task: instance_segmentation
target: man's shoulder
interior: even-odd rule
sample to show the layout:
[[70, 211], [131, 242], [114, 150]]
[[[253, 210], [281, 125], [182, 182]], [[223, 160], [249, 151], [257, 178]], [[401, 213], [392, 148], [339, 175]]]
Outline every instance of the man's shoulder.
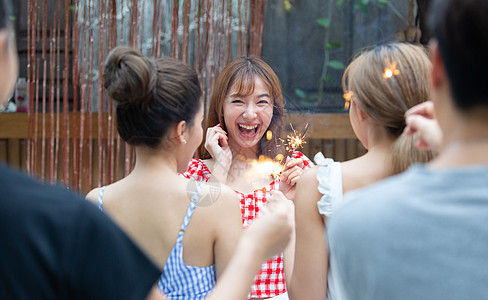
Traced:
[[[0, 165], [0, 188], [5, 189], [23, 191], [28, 191], [34, 188], [38, 193], [40, 190], [42, 195], [45, 190], [46, 193], [50, 192], [75, 195], [75, 194], [65, 187], [61, 186], [58, 184], [52, 184], [43, 182], [18, 170], [10, 169], [4, 165]], [[76, 196], [81, 197], [81, 194]]]
[[3, 192], [0, 196], [0, 202], [5, 209], [22, 215], [31, 217], [44, 216], [47, 218], [51, 216], [61, 214], [69, 218], [79, 211], [79, 206], [84, 206], [86, 201], [78, 194], [69, 190], [69, 189], [60, 185], [55, 185], [41, 182], [25, 174], [18, 171], [12, 170], [4, 166], [0, 166], [0, 188]]
[[360, 240], [382, 228], [390, 222], [394, 222], [396, 216], [401, 215], [404, 208], [404, 204], [409, 202], [412, 198], [421, 193], [422, 187], [416, 184], [418, 175], [417, 171], [413, 170], [386, 179], [361, 189], [350, 192], [346, 194], [344, 200], [338, 205], [333, 217], [327, 222], [329, 237], [333, 239], [339, 236], [350, 236], [352, 240]]

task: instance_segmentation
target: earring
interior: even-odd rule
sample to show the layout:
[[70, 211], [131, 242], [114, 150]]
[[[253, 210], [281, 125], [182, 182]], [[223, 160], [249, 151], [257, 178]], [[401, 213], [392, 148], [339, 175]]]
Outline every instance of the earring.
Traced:
[[186, 144], [187, 143], [186, 139], [184, 139], [182, 140], [183, 144]]

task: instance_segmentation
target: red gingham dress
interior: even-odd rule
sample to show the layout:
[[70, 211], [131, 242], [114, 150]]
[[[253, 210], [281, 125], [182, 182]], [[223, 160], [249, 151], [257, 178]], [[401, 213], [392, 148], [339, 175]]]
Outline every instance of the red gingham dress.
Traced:
[[[251, 288], [250, 298], [267, 298], [277, 296], [286, 292], [283, 264], [283, 255], [282, 253], [263, 263], [260, 272], [255, 276], [253, 284]], [[242, 217], [243, 228], [246, 229], [259, 214], [264, 205], [267, 201], [267, 196], [271, 190], [279, 189], [279, 179], [276, 179], [268, 185], [262, 188], [247, 194], [236, 191], [239, 197]], [[179, 175], [197, 181], [208, 181], [212, 174], [203, 161], [199, 159], [192, 159], [189, 164], [187, 171]], [[294, 152], [291, 158], [302, 158], [304, 162], [303, 169], [308, 169], [314, 165], [302, 152]]]

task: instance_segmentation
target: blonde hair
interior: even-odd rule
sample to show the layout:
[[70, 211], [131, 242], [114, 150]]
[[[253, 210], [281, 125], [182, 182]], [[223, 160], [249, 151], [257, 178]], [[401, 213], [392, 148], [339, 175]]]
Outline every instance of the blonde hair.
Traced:
[[421, 46], [402, 43], [388, 43], [365, 51], [355, 58], [347, 68], [342, 79], [342, 85], [344, 92], [348, 93], [352, 92], [355, 99], [361, 110], [385, 128], [396, 140], [392, 148], [392, 162], [395, 174], [403, 171], [414, 162], [426, 162], [432, 159], [433, 154], [429, 151], [415, 149], [415, 138], [407, 137], [403, 132], [406, 125], [404, 113], [410, 108], [429, 99], [429, 90], [428, 75], [431, 68], [431, 63], [425, 49]]

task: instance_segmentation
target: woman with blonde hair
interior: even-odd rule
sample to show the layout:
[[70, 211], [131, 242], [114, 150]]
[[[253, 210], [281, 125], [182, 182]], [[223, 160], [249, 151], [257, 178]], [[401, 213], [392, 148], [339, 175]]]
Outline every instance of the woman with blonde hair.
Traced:
[[334, 287], [334, 273], [328, 272], [329, 266], [325, 222], [332, 217], [336, 205], [341, 202], [345, 193], [360, 188], [401, 172], [414, 162], [426, 162], [432, 158], [432, 152], [415, 149], [415, 138], [402, 133], [406, 126], [404, 114], [410, 108], [429, 99], [429, 86], [427, 76], [432, 65], [423, 47], [395, 42], [375, 47], [360, 54], [346, 69], [342, 82], [344, 93], [350, 100], [349, 116], [352, 127], [358, 139], [368, 151], [362, 156], [352, 160], [340, 163], [324, 157], [320, 152], [315, 157], [317, 166], [302, 175], [297, 188], [295, 203], [296, 237], [296, 248], [294, 266], [292, 275], [287, 277], [290, 299], [341, 299]]

